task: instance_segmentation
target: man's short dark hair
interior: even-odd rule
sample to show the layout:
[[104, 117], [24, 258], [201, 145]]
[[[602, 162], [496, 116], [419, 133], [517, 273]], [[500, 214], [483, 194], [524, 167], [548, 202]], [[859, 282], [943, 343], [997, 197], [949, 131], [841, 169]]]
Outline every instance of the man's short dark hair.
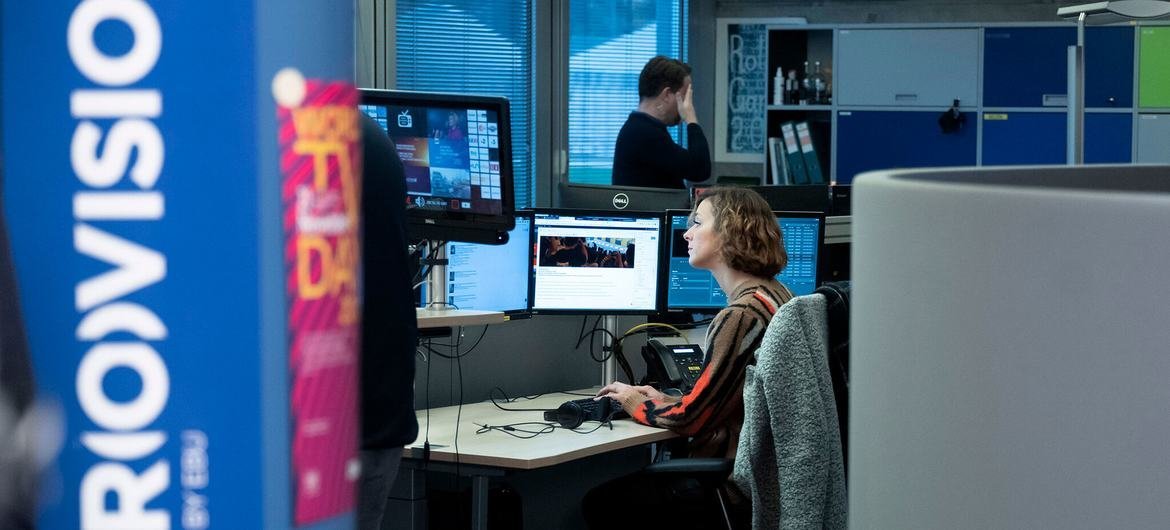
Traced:
[[665, 87], [675, 92], [682, 87], [686, 77], [690, 75], [692, 70], [691, 66], [678, 60], [663, 56], [656, 56], [649, 60], [640, 73], [638, 87], [640, 99], [656, 97]]

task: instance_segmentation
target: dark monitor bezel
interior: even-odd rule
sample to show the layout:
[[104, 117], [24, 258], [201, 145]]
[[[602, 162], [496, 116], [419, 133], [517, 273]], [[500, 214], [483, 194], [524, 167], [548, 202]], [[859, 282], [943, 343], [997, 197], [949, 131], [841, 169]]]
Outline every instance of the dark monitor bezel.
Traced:
[[827, 215], [831, 215], [832, 207], [832, 197], [831, 184], [776, 185], [755, 185], [747, 187], [762, 196], [774, 211], [822, 211]]
[[496, 111], [499, 121], [498, 147], [501, 181], [501, 212], [497, 214], [476, 213], [453, 210], [435, 210], [406, 207], [407, 233], [409, 238], [442, 241], [460, 241], [489, 244], [499, 244], [503, 233], [512, 229], [514, 225], [515, 204], [514, 189], [514, 172], [509, 101], [505, 97], [497, 96], [438, 93], [360, 88], [360, 105], [402, 106], [407, 105], [430, 108], [465, 109], [472, 108]]
[[[681, 313], [713, 314], [719, 312], [724, 307], [683, 305], [671, 306], [669, 300], [670, 262], [671, 245], [673, 241], [672, 226], [671, 220], [673, 216], [681, 214], [689, 216], [692, 209], [673, 209], [664, 211], [662, 224], [663, 232], [660, 238], [660, 245], [662, 252], [660, 257], [659, 294], [661, 312], [670, 314]], [[773, 214], [778, 218], [786, 217], [791, 218], [818, 218], [817, 251], [817, 262], [815, 270], [814, 286], [819, 286], [823, 279], [823, 261], [825, 249], [824, 239], [825, 225], [825, 216], [823, 212], [813, 211], [784, 211], [774, 210]]]
[[[523, 309], [507, 310], [500, 311], [510, 320], [517, 320], [530, 318], [532, 315], [531, 309], [532, 303], [531, 294], [531, 288], [526, 284], [531, 282], [531, 278], [526, 282], [525, 289], [528, 289], [527, 304]], [[514, 220], [525, 216], [529, 222], [529, 232], [525, 241], [525, 245], [531, 245], [532, 237], [531, 233], [534, 220], [533, 210], [529, 209], [522, 209], [514, 212]], [[525, 252], [524, 261], [516, 265], [528, 269], [532, 252], [530, 249]], [[452, 243], [465, 243], [482, 244], [484, 243], [457, 241], [446, 241], [443, 246], [447, 247]], [[446, 248], [448, 258], [449, 260], [449, 248]]]
[[535, 216], [541, 214], [648, 218], [653, 218], [659, 220], [659, 238], [657, 252], [659, 256], [657, 277], [661, 277], [662, 261], [662, 225], [664, 221], [663, 212], [659, 211], [633, 210], [616, 210], [561, 208], [534, 208], [530, 234], [529, 289], [529, 303], [532, 315], [576, 315], [581, 316], [604, 315], [652, 315], [657, 313], [662, 304], [662, 293], [656, 284], [653, 308], [632, 310], [592, 309], [542, 309], [535, 307], [536, 268], [539, 258], [538, 234]]
[[681, 208], [691, 205], [691, 191], [687, 189], [622, 186], [563, 182], [558, 186], [556, 207], [572, 209], [588, 209], [622, 211], [662, 211], [672, 208]]

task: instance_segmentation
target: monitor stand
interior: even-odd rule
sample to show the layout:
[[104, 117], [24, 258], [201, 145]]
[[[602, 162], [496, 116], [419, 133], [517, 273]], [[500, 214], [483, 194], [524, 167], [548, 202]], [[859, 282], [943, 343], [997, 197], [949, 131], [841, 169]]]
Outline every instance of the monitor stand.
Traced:
[[446, 245], [439, 245], [434, 252], [428, 252], [424, 259], [435, 263], [430, 269], [426, 278], [427, 288], [427, 298], [424, 308], [429, 311], [448, 309], [454, 309], [447, 305], [448, 280], [445, 262], [447, 258]]
[[[450, 307], [447, 302], [448, 280], [446, 265], [435, 264], [431, 268], [426, 279], [427, 285], [427, 298], [425, 307], [415, 309], [419, 328], [425, 329], [430, 328], [481, 325], [486, 325], [505, 322], [505, 317], [502, 312], [458, 309]], [[446, 259], [446, 245], [440, 245], [437, 251], [425, 257], [429, 260], [442, 261]]]
[[[613, 355], [614, 342], [614, 338], [619, 336], [618, 325], [618, 317], [615, 315], [605, 315], [602, 319], [602, 328], [610, 333], [603, 333], [603, 345], [611, 353], [608, 357], [602, 364], [602, 379], [601, 386], [604, 387], [617, 380], [616, 361]], [[637, 383], [631, 380], [630, 385]]]

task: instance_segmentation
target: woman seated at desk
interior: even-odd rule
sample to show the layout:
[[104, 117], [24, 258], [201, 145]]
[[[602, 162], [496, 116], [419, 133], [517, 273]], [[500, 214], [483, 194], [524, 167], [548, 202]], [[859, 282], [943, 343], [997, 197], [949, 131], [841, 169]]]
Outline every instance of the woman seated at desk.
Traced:
[[[616, 399], [631, 417], [640, 423], [667, 428], [690, 438], [688, 449], [691, 457], [718, 457], [734, 459], [744, 414], [742, 395], [747, 366], [754, 363], [755, 352], [773, 315], [793, 294], [774, 278], [786, 264], [787, 257], [774, 215], [765, 200], [753, 191], [741, 188], [717, 188], [701, 194], [684, 237], [688, 244], [689, 262], [692, 266], [710, 271], [730, 302], [709, 324], [705, 343], [707, 363], [693, 390], [687, 396], [670, 396], [651, 387], [614, 382], [601, 389], [597, 396]], [[649, 509], [657, 495], [650, 491], [654, 486], [646, 477], [635, 474], [596, 488], [585, 498], [586, 519], [591, 528], [605, 527], [613, 521], [603, 521], [606, 510], [600, 507], [636, 502]], [[666, 507], [655, 507], [643, 514], [651, 521], [661, 522]], [[633, 522], [623, 519], [623, 525]]]

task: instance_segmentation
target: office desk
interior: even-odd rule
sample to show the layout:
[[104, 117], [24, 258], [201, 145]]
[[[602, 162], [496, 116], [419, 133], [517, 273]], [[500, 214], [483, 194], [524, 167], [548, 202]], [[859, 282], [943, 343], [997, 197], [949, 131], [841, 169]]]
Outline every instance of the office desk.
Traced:
[[461, 326], [484, 325], [501, 323], [506, 320], [504, 314], [498, 311], [487, 311], [429, 308], [416, 308], [416, 320], [420, 329]]
[[[641, 425], [627, 419], [614, 421], [612, 430], [604, 426], [588, 434], [582, 434], [559, 428], [526, 440], [495, 430], [476, 435], [480, 425], [504, 425], [525, 422], [543, 422], [543, 413], [536, 411], [503, 411], [489, 401], [462, 406], [461, 412], [454, 406], [429, 409], [429, 438], [431, 446], [429, 462], [423, 463], [423, 445], [427, 430], [427, 410], [416, 411], [419, 427], [419, 437], [404, 449], [404, 465], [412, 469], [426, 467], [443, 471], [457, 471], [472, 477], [472, 529], [486, 529], [488, 484], [490, 476], [502, 476], [511, 471], [535, 469], [555, 465], [598, 454], [675, 438], [676, 434], [668, 430]], [[535, 409], [554, 409], [565, 401], [585, 397], [563, 393], [551, 393], [532, 400], [521, 400], [501, 405], [508, 408]], [[455, 440], [457, 415], [459, 415], [458, 434], [458, 470], [456, 470], [456, 453]], [[577, 431], [589, 431], [598, 425], [593, 421], [580, 426]], [[592, 393], [597, 391], [585, 389], [574, 393]], [[535, 431], [540, 426], [525, 426]]]

